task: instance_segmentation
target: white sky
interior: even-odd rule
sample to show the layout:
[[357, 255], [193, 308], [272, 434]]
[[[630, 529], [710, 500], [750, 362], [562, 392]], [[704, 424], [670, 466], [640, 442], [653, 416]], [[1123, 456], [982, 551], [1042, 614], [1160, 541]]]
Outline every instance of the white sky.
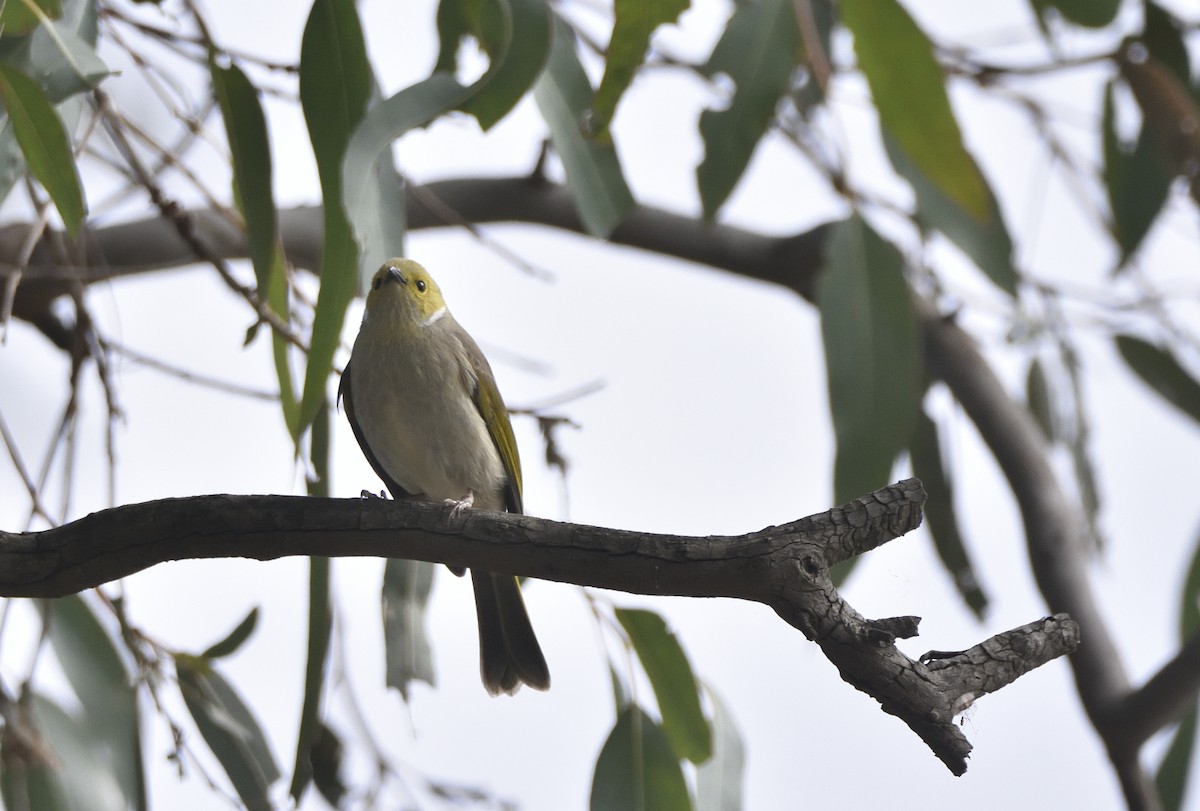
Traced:
[[[489, 235], [556, 278], [549, 284], [533, 279], [460, 232], [412, 234], [408, 253], [435, 273], [454, 312], [490, 354], [508, 405], [520, 407], [600, 378], [605, 389], [560, 409], [582, 426], [559, 434], [572, 465], [566, 487], [543, 466], [536, 426], [517, 418], [529, 513], [587, 523], [681, 534], [742, 533], [829, 508], [832, 448], [817, 314], [785, 291], [571, 236], [513, 226], [487, 228]], [[842, 681], [820, 652], [763, 606], [727, 600], [660, 599], [612, 593], [602, 599], [660, 610], [679, 635], [699, 676], [722, 696], [741, 728], [747, 746], [746, 809], [938, 804], [976, 808], [1121, 808], [1119, 789], [1078, 703], [1066, 663], [1053, 663], [979, 703], [962, 722], [975, 751], [966, 776], [954, 779], [911, 731]], [[554, 677], [552, 691], [491, 700], [479, 685], [473, 607], [467, 582], [439, 573], [430, 619], [440, 683], [436, 691], [418, 687], [410, 709], [384, 689], [378, 591], [382, 561], [345, 559], [334, 564], [346, 670], [380, 742], [416, 772], [478, 786], [533, 810], [584, 808], [596, 756], [614, 717], [598, 630], [578, 589], [546, 582], [527, 586], [526, 599]], [[1197, 525], [1195, 498], [1200, 432], [1147, 394], [1092, 331], [1082, 344], [1109, 548], [1092, 573], [1119, 647], [1135, 679], [1151, 673], [1174, 650], [1178, 591]], [[130, 616], [150, 633], [181, 650], [202, 650], [259, 604], [260, 630], [222, 669], [258, 713], [285, 773], [290, 769], [304, 670], [306, 561], [209, 561], [164, 565], [126, 580]], [[120, 363], [117, 499], [122, 503], [195, 493], [302, 493], [277, 406], [232, 398]], [[993, 606], [977, 624], [958, 601], [922, 530], [868, 555], [844, 593], [867, 616], [920, 614], [922, 636], [901, 646], [909, 653], [965, 647], [1047, 613], [1027, 570], [1020, 525], [1008, 490], [969, 424], [957, 417], [948, 436], [966, 535]], [[1102, 286], [1112, 257], [1018, 114], [956, 85], [953, 93], [968, 139], [1003, 202], [1023, 266], [1042, 278]], [[90, 291], [106, 335], [190, 369], [268, 389], [274, 383], [266, 341], [240, 347], [250, 314], [203, 268], [132, 279]], [[640, 79], [618, 113], [616, 133], [627, 173], [638, 199], [688, 213], [698, 211], [693, 172], [703, 153], [694, 122], [712, 94], [680, 76], [661, 74]], [[462, 117], [405, 138], [397, 150], [401, 168], [418, 179], [529, 171], [544, 132], [531, 102], [486, 136]], [[768, 141], [722, 217], [770, 233], [790, 233], [842, 214], [845, 208], [780, 140]], [[39, 334], [18, 323], [0, 350], [0, 409], [31, 467], [39, 467], [63, 398], [66, 364]], [[433, 63], [432, 2], [412, 3], [398, 20], [387, 2], [365, 2], [361, 10], [377, 70], [388, 93], [422, 77]], [[306, 4], [209, 3], [217, 38], [229, 46], [296, 59]], [[316, 202], [319, 192], [299, 111], [270, 102], [279, 205]], [[955, 2], [906, 3], [939, 36], [1029, 42], [1027, 5], [1012, 1], [954, 20]], [[903, 201], [904, 188], [887, 180], [862, 84], [838, 84], [838, 125], [853, 147], [852, 176]], [[1194, 295], [1198, 239], [1194, 210], [1177, 200], [1143, 264], [1158, 277], [1184, 279]], [[85, 402], [72, 516], [104, 507], [103, 406], [93, 379]], [[1092, 161], [1103, 71], [1096, 69], [1041, 87], [1073, 127], [1060, 128]], [[170, 741], [164, 724], [148, 712], [146, 727], [155, 808], [214, 808], [203, 780], [178, 783], [164, 760]], [[996, 347], [1004, 337], [995, 295], [946, 248], [938, 254], [964, 297], [986, 313], [968, 322]], [[340, 414], [334, 438], [333, 491], [346, 498], [379, 486]], [[664, 31], [660, 40], [678, 55], [703, 58], [727, 7], [702, 1], [680, 30]], [[33, 614], [25, 607], [2, 640], [0, 671], [10, 685], [23, 666]], [[20, 483], [6, 463], [0, 467], [0, 526], [20, 530], [28, 510]], [[991, 356], [1017, 396], [1029, 352], [1009, 345]], [[137, 80], [131, 72], [108, 83], [119, 103], [136, 102]], [[505, 352], [538, 360], [551, 371], [536, 375], [502, 359]], [[333, 697], [333, 724], [348, 733], [344, 703]], [[1088, 52], [1094, 43], [1082, 35], [1067, 41], [1071, 52]], [[351, 340], [361, 309], [347, 319]], [[939, 395], [940, 414], [955, 409]]]

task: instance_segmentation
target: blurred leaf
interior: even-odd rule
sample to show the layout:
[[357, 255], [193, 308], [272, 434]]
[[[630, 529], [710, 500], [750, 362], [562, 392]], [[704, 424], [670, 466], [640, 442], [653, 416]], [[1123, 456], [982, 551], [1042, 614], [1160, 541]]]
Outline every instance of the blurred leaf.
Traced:
[[617, 154], [613, 146], [585, 137], [584, 120], [592, 100], [592, 88], [576, 54], [574, 35], [561, 20], [556, 20], [555, 36], [547, 68], [535, 85], [534, 97], [549, 127], [553, 144], [563, 163], [568, 186], [588, 233], [599, 238], [607, 237], [634, 205], [633, 197], [625, 181]]
[[62, 122], [42, 90], [33, 80], [11, 65], [0, 63], [0, 100], [8, 114], [16, 139], [33, 174], [50, 195], [69, 232], [73, 236], [86, 215], [86, 206], [77, 167], [68, 136]]
[[926, 522], [939, 558], [952, 579], [959, 594], [977, 618], [982, 619], [988, 606], [988, 599], [983, 590], [965, 545], [955, 511], [952, 483], [946, 473], [936, 424], [923, 411], [919, 411], [910, 452], [914, 474], [922, 483], [927, 495], [924, 511]]
[[458, 0], [453, 4], [464, 9], [453, 14], [454, 24], [446, 29], [442, 27], [443, 12], [439, 9], [439, 33], [442, 43], [442, 53], [439, 57], [439, 69], [448, 59], [446, 52], [451, 47], [450, 38], [454, 37], [452, 48], [457, 51], [459, 39], [469, 32], [490, 58], [489, 70], [471, 88], [461, 107], [463, 111], [475, 116], [482, 128], [488, 130], [505, 116], [529, 90], [544, 67], [551, 45], [551, 13], [549, 4], [541, 0]]
[[0, 60], [20, 69], [36, 81], [52, 103], [59, 103], [72, 96], [92, 89], [111, 72], [95, 50], [95, 9], [93, 4], [73, 1], [66, 8], [62, 19], [37, 28], [27, 37], [0, 37]]
[[108, 750], [105, 761], [114, 773], [122, 792], [134, 808], [145, 809], [147, 804], [144, 768], [142, 757], [137, 693], [130, 674], [109, 632], [104, 628], [81, 596], [73, 596], [45, 601], [48, 638], [71, 686], [85, 711], [85, 722], [97, 737], [97, 743]]
[[335, 809], [339, 808], [348, 791], [340, 773], [344, 760], [344, 750], [340, 739], [329, 727], [322, 723], [318, 726], [317, 734], [312, 747], [312, 779], [322, 797]]
[[964, 146], [961, 133], [947, 95], [941, 70], [933, 55], [931, 43], [897, 0], [843, 0], [839, 4], [842, 20], [852, 33], [859, 66], [867, 80], [883, 129], [929, 181], [968, 215], [982, 223], [987, 223], [992, 212], [988, 187], [974, 160]]
[[323, 196], [324, 237], [320, 276], [321, 283], [314, 315], [310, 348], [301, 402], [299, 423], [302, 428], [311, 423], [326, 398], [326, 388], [349, 304], [357, 291], [358, 251], [342, 205], [342, 169], [347, 145], [365, 112], [374, 83], [354, 0], [314, 0], [302, 39], [299, 83], [300, 97], [319, 172]]
[[1200, 422], [1200, 384], [1177, 362], [1172, 354], [1140, 339], [1126, 335], [1118, 335], [1116, 339], [1117, 348], [1128, 366], [1148, 385], [1163, 398], [1194, 420]]
[[[821, 109], [825, 99], [824, 90], [813, 75], [811, 64], [811, 55], [806, 54], [800, 59], [802, 72], [793, 74], [790, 91], [790, 96], [797, 112], [807, 120], [811, 118], [810, 114]], [[817, 36], [817, 40], [825, 59], [828, 60], [832, 51], [831, 39], [834, 28], [837, 23], [835, 8], [833, 3], [818, 0], [809, 3]], [[806, 50], [801, 37], [797, 47], [802, 51]]]
[[836, 503], [841, 504], [889, 483], [892, 466], [897, 455], [909, 446], [918, 411], [920, 395], [920, 336], [904, 271], [904, 260], [895, 247], [881, 238], [859, 215], [836, 224], [827, 247], [826, 267], [817, 284], [828, 379], [829, 399], [837, 443], [834, 477]]
[[426, 626], [426, 613], [433, 580], [434, 565], [426, 562], [397, 559], [390, 559], [386, 563], [382, 594], [383, 627], [386, 656], [386, 683], [400, 692], [406, 702], [409, 698], [409, 685], [416, 679], [435, 686], [435, 678], [431, 647]]
[[695, 763], [702, 763], [713, 755], [712, 731], [700, 705], [698, 686], [688, 659], [677, 638], [667, 627], [661, 616], [653, 611], [617, 608], [614, 613], [628, 635], [654, 690], [662, 719], [662, 726], [674, 752], [680, 757]]
[[632, 706], [620, 714], [598, 758], [592, 784], [589, 811], [691, 811], [692, 805], [681, 768], [662, 729], [640, 707]]
[[[987, 217], [982, 219], [975, 217], [954, 200], [942, 192], [910, 159], [885, 130], [883, 140], [889, 158], [896, 171], [910, 183], [916, 196], [917, 218], [923, 227], [938, 230], [967, 254], [992, 282], [1011, 296], [1016, 292], [1017, 275], [1012, 263], [1013, 247], [1008, 230], [992, 190], [984, 178], [987, 201]], [[966, 158], [974, 164], [974, 159], [968, 154]]]
[[1131, 149], [1122, 144], [1116, 130], [1113, 91], [1113, 82], [1106, 85], [1102, 121], [1104, 167], [1103, 175], [1113, 221], [1114, 236], [1121, 251], [1120, 266], [1124, 265], [1140, 246], [1167, 200], [1172, 179], [1151, 142], [1150, 132], [1144, 120], [1135, 144]]
[[695, 811], [742, 811], [744, 804], [743, 792], [744, 788], [745, 755], [743, 739], [731, 715], [723, 702], [712, 689], [706, 687], [706, 693], [712, 709], [713, 755], [709, 760], [697, 767], [696, 774], [696, 796]]
[[24, 174], [26, 167], [23, 156], [14, 136], [11, 122], [6, 115], [0, 115], [0, 201], [6, 199], [19, 178]]
[[5, 723], [0, 746], [0, 793], [8, 810], [27, 809], [31, 811], [79, 811], [126, 811], [129, 801], [113, 774], [102, 761], [89, 725], [65, 711], [48, 698], [35, 694], [24, 695], [16, 710], [17, 726]]
[[248, 811], [268, 811], [273, 807], [269, 797], [269, 786], [281, 776], [261, 728], [249, 709], [230, 684], [204, 659], [176, 654], [175, 663], [181, 693], [186, 705], [206, 743], [221, 765]]
[[1060, 433], [1055, 414], [1055, 410], [1045, 370], [1039, 360], [1035, 359], [1031, 363], [1028, 371], [1026, 383], [1026, 395], [1027, 405], [1047, 440], [1052, 443], [1058, 440]]
[[259, 613], [258, 607], [254, 607], [238, 625], [224, 638], [211, 646], [200, 655], [203, 659], [215, 659], [229, 656], [235, 652], [249, 639], [256, 627]]
[[424, 126], [440, 115], [459, 106], [472, 92], [445, 73], [437, 73], [401, 91], [371, 108], [355, 129], [346, 148], [342, 168], [343, 186], [341, 199], [346, 219], [352, 228], [359, 258], [355, 289], [365, 289], [367, 280], [382, 263], [393, 256], [402, 255], [405, 226], [402, 188], [393, 164], [390, 149], [392, 142], [410, 130]]
[[323, 725], [321, 721], [321, 703], [332, 624], [332, 611], [330, 601], [330, 584], [331, 562], [328, 557], [310, 557], [308, 637], [305, 678], [305, 686], [297, 739], [297, 747], [289, 793], [298, 805], [311, 779], [315, 778]]
[[1187, 84], [1191, 84], [1191, 74], [1190, 59], [1184, 37], [1184, 32], [1179, 20], [1152, 0], [1143, 0], [1144, 20], [1143, 32], [1140, 38], [1148, 53], [1170, 71], [1181, 81]]
[[1143, 126], [1150, 132], [1150, 141], [1167, 173], [1173, 178], [1200, 160], [1200, 109], [1188, 86], [1171, 70], [1152, 56], [1141, 60], [1131, 55], [1132, 48], [1127, 48], [1119, 62], [1122, 73], [1143, 113]]
[[704, 218], [712, 219], [731, 194], [773, 118], [780, 99], [788, 92], [798, 59], [799, 40], [792, 0], [761, 0], [738, 5], [702, 72], [710, 78], [722, 74], [734, 83], [736, 89], [728, 107], [721, 110], [708, 109], [701, 114], [699, 128], [705, 147], [705, 157], [696, 171]]
[[1183, 716], [1173, 735], [1167, 751], [1159, 765], [1155, 775], [1156, 788], [1164, 811], [1178, 811], [1182, 809], [1191, 769], [1192, 756], [1195, 746], [1197, 731], [1197, 710], [1194, 705]]
[[676, 22], [678, 18], [690, 5], [690, 0], [614, 0], [614, 24], [607, 52], [604, 73], [593, 103], [591, 126], [593, 137], [605, 137], [621, 97], [631, 84], [637, 70], [644, 60], [654, 30], [664, 24]]
[[28, 34], [37, 27], [42, 18], [57, 19], [62, 15], [61, 0], [11, 0], [0, 5], [0, 28], [6, 36], [18, 36]]
[[1115, 19], [1121, 0], [1033, 0], [1032, 6], [1039, 19], [1044, 19], [1048, 10], [1052, 8], [1057, 10], [1063, 18], [1081, 26], [1096, 28], [1105, 27]]

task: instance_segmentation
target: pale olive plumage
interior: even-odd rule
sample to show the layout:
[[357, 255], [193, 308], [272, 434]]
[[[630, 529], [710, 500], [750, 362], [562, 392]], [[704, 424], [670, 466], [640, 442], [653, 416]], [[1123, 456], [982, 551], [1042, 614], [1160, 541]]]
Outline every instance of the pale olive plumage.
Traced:
[[[392, 259], [373, 277], [360, 330], [339, 388], [348, 419], [365, 456], [395, 498], [411, 497], [518, 513], [523, 512], [519, 457], [509, 418], [488, 362], [474, 341], [447, 310], [440, 289], [421, 265], [409, 259]], [[516, 578], [472, 570], [480, 638], [481, 676], [490, 694], [513, 693], [524, 683], [541, 690], [549, 688], [549, 673], [524, 605]]]

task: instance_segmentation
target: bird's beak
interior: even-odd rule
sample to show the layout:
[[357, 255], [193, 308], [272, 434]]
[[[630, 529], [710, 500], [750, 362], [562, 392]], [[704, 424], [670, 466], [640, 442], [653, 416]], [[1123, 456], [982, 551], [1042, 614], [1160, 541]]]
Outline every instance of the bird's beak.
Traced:
[[394, 267], [389, 268], [387, 276], [388, 280], [402, 284], [407, 284], [400, 270]]

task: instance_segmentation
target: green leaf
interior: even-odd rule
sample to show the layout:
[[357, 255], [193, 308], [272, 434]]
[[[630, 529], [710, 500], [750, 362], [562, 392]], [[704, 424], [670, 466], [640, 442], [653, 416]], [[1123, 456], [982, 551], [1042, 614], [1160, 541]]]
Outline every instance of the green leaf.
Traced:
[[0, 769], [0, 788], [6, 808], [45, 811], [85, 809], [89, 811], [126, 811], [128, 801], [121, 787], [103, 759], [105, 754], [97, 748], [92, 727], [82, 719], [68, 713], [48, 698], [35, 694], [26, 694], [15, 709], [16, 730], [11, 726], [14, 716], [7, 714], [0, 751], [4, 768]]
[[742, 737], [731, 715], [723, 702], [712, 689], [706, 686], [706, 692], [713, 711], [712, 724], [714, 744], [712, 757], [696, 769], [696, 811], [740, 811], [744, 806], [743, 792], [744, 788], [745, 754]]
[[908, 287], [904, 277], [904, 261], [897, 249], [874, 232], [859, 215], [835, 225], [828, 245], [827, 266], [817, 285], [827, 370], [829, 397], [837, 444], [834, 477], [836, 503], [841, 504], [887, 484], [895, 457], [909, 446], [918, 411], [921, 392], [920, 337]]
[[1101, 126], [1103, 135], [1103, 176], [1113, 222], [1114, 237], [1121, 251], [1120, 266], [1124, 266], [1129, 258], [1137, 251], [1167, 201], [1172, 179], [1156, 152], [1148, 125], [1144, 121], [1132, 149], [1122, 143], [1117, 133], [1114, 106], [1114, 82], [1109, 82], [1106, 86]]
[[[474, 91], [464, 87], [448, 74], [436, 73], [428, 78], [399, 92], [371, 108], [356, 128], [346, 148], [342, 169], [343, 186], [342, 201], [346, 218], [352, 229], [359, 258], [356, 289], [365, 289], [367, 281], [383, 262], [394, 256], [402, 255], [405, 225], [402, 187], [391, 160], [390, 146], [392, 142], [409, 131], [426, 125], [439, 116], [459, 106]], [[384, 195], [390, 189], [394, 194], [390, 198]]]
[[130, 674], [109, 632], [104, 628], [81, 596], [73, 595], [45, 602], [48, 638], [71, 686], [85, 711], [84, 723], [97, 735], [97, 744], [108, 750], [104, 759], [112, 770], [124, 795], [135, 808], [144, 809], [147, 805], [144, 769], [142, 758], [137, 693]]
[[1135, 337], [1120, 334], [1116, 339], [1116, 346], [1128, 366], [1148, 385], [1164, 399], [1194, 420], [1200, 422], [1200, 384], [1179, 364], [1171, 353]]
[[1191, 84], [1191, 73], [1190, 58], [1184, 38], [1184, 31], [1179, 20], [1160, 6], [1150, 0], [1144, 0], [1143, 6], [1144, 16], [1143, 32], [1140, 38], [1148, 53], [1174, 74], [1178, 79], [1186, 84]]
[[259, 724], [233, 687], [203, 659], [177, 654], [175, 658], [176, 670], [183, 699], [202, 736], [228, 776], [236, 792], [249, 811], [268, 811], [273, 807], [269, 797], [269, 786], [281, 776]]
[[252, 608], [243, 620], [224, 638], [211, 646], [200, 655], [201, 658], [210, 660], [225, 657], [235, 653], [249, 639], [256, 627], [259, 614], [258, 606]]
[[1062, 431], [1059, 426], [1048, 380], [1044, 368], [1039, 360], [1035, 359], [1030, 364], [1026, 381], [1026, 395], [1027, 405], [1047, 440], [1053, 443], [1059, 440]]
[[662, 727], [676, 755], [698, 764], [711, 757], [713, 748], [712, 731], [700, 705], [698, 686], [688, 659], [675, 635], [669, 630], [661, 616], [653, 611], [617, 608], [614, 614], [628, 635], [654, 690], [662, 719]]
[[589, 234], [601, 238], [608, 236], [620, 221], [633, 208], [634, 200], [624, 178], [618, 156], [613, 146], [585, 136], [584, 122], [592, 97], [592, 89], [576, 53], [573, 34], [562, 20], [557, 20], [553, 46], [547, 68], [535, 86], [534, 97], [549, 127], [553, 144], [562, 160], [568, 185], [580, 216]]
[[354, 0], [315, 0], [302, 37], [299, 86], [301, 102], [318, 166], [324, 206], [324, 238], [321, 265], [321, 284], [315, 309], [308, 361], [301, 400], [299, 426], [309, 426], [326, 398], [326, 390], [347, 309], [357, 290], [358, 250], [342, 205], [342, 165], [352, 133], [364, 115], [372, 91], [373, 79]]
[[[987, 217], [982, 219], [973, 216], [956, 201], [947, 195], [924, 174], [885, 130], [882, 136], [888, 156], [896, 171], [911, 184], [916, 197], [917, 219], [925, 228], [938, 230], [967, 254], [995, 285], [1011, 296], [1016, 294], [1017, 275], [1013, 265], [1013, 244], [994, 194], [984, 178], [987, 201]], [[967, 157], [974, 165], [974, 159], [968, 153]]]
[[1033, 0], [1032, 7], [1039, 18], [1044, 19], [1048, 9], [1055, 8], [1063, 18], [1081, 26], [1096, 28], [1105, 27], [1113, 21], [1119, 9], [1121, 0]]
[[1186, 795], [1197, 731], [1197, 710], [1194, 706], [1185, 713], [1173, 735], [1167, 752], [1160, 764], [1155, 775], [1156, 788], [1164, 811], [1178, 811], [1183, 808], [1183, 801]]
[[0, 63], [0, 100], [9, 116], [16, 139], [32, 172], [53, 200], [69, 232], [73, 236], [86, 215], [86, 207], [77, 166], [65, 128], [43, 91], [33, 80], [11, 65]]
[[93, 89], [111, 72], [95, 51], [95, 6], [88, 4], [79, 9], [79, 3], [71, 3], [62, 19], [39, 27], [29, 36], [20, 38], [0, 37], [0, 60], [20, 69], [35, 79], [51, 102], [57, 104], [74, 95]]
[[1190, 174], [1192, 165], [1200, 156], [1200, 131], [1195, 122], [1200, 121], [1200, 106], [1192, 94], [1189, 84], [1154, 56], [1141, 59], [1136, 56], [1136, 48], [1125, 48], [1118, 62], [1123, 76], [1142, 111], [1144, 128], [1149, 132], [1151, 144], [1165, 172], [1171, 177], [1184, 173]]
[[62, 14], [61, 0], [10, 0], [0, 6], [0, 28], [6, 36], [18, 36], [27, 34], [34, 30], [43, 19], [58, 19]]
[[422, 681], [430, 685], [436, 685], [431, 647], [426, 626], [426, 614], [433, 581], [434, 565], [425, 562], [396, 559], [390, 559], [386, 562], [382, 594], [383, 627], [386, 656], [386, 683], [400, 692], [406, 702], [409, 698], [409, 686], [414, 681]]
[[593, 103], [591, 126], [593, 137], [605, 137], [621, 97], [631, 84], [637, 70], [644, 60], [654, 30], [664, 24], [676, 22], [680, 14], [689, 8], [691, 0], [614, 0], [614, 24], [608, 47], [604, 73]]
[[919, 412], [910, 452], [914, 475], [923, 483], [927, 496], [925, 507], [925, 522], [933, 539], [936, 552], [944, 567], [951, 577], [959, 594], [977, 618], [982, 619], [989, 604], [966, 548], [955, 511], [952, 484], [944, 468], [937, 426], [923, 411]]
[[691, 811], [692, 806], [681, 768], [662, 729], [640, 707], [632, 706], [620, 714], [598, 758], [592, 784], [589, 811]]
[[705, 157], [697, 169], [698, 186], [705, 218], [713, 218], [732, 192], [773, 118], [780, 99], [788, 91], [798, 59], [798, 34], [792, 0], [762, 0], [738, 5], [703, 71], [708, 77], [724, 74], [734, 83], [736, 89], [728, 107], [722, 110], [704, 110], [698, 127], [705, 146]]
[[859, 66], [866, 78], [884, 131], [938, 190], [970, 216], [985, 224], [990, 213], [988, 187], [975, 162], [964, 146], [961, 133], [949, 102], [941, 70], [933, 55], [930, 41], [897, 0], [842, 0], [839, 5], [842, 21], [852, 33]]
[[482, 128], [488, 130], [505, 116], [529, 90], [543, 69], [551, 47], [551, 10], [546, 0], [485, 0], [477, 16], [477, 26], [473, 33], [490, 59], [489, 71], [472, 86], [472, 92], [460, 108], [475, 117]]

